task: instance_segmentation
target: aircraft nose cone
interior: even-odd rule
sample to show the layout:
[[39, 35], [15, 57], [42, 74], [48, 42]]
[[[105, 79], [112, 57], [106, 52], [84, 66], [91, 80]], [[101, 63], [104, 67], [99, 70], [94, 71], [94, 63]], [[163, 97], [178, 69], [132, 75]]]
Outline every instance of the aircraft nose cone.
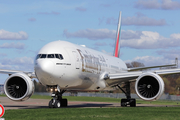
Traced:
[[54, 70], [54, 65], [52, 61], [42, 61], [38, 63], [38, 64], [40, 71], [46, 74], [52, 74]]
[[37, 61], [37, 63], [35, 67], [36, 76], [37, 76], [39, 81], [45, 84], [53, 84], [54, 82], [53, 78], [54, 66], [53, 62], [49, 60], [41, 60]]

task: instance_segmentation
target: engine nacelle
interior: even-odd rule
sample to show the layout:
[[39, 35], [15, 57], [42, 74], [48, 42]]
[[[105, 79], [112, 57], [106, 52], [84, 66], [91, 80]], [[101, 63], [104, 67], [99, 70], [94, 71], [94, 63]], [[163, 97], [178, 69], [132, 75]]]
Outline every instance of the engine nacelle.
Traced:
[[164, 92], [164, 86], [165, 88], [164, 82], [160, 76], [154, 73], [148, 72], [146, 73], [145, 73], [138, 77], [138, 78], [135, 84], [135, 89], [138, 96], [142, 99], [147, 101], [151, 101], [159, 99]]
[[27, 75], [23, 73], [16, 73], [14, 74], [13, 74], [7, 78], [6, 82], [5, 80], [4, 89], [5, 93], [9, 99], [10, 98], [12, 100], [17, 101], [21, 101], [26, 100], [33, 94], [34, 90], [34, 84], [32, 80]]

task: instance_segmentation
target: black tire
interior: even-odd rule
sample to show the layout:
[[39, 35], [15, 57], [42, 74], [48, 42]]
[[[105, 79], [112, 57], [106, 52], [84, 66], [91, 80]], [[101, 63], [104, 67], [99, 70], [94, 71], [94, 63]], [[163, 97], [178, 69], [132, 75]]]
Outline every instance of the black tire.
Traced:
[[61, 107], [67, 107], [67, 99], [62, 99], [60, 100], [61, 104]]
[[59, 100], [55, 100], [54, 107], [55, 108], [60, 108], [61, 106], [61, 102]]
[[121, 107], [127, 107], [127, 103], [126, 105], [127, 102], [127, 99], [121, 99]]
[[131, 102], [130, 103], [130, 107], [136, 107], [136, 99], [132, 99], [130, 100]]
[[53, 108], [54, 107], [53, 103], [53, 99], [52, 98], [49, 102], [49, 108]]

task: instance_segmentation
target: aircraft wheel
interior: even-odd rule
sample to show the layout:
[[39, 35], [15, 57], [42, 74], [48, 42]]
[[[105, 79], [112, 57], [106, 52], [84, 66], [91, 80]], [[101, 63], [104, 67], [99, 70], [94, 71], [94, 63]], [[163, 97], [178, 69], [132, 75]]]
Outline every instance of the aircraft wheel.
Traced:
[[136, 99], [132, 99], [130, 100], [131, 102], [130, 103], [130, 107], [136, 107]]
[[53, 108], [54, 107], [53, 103], [53, 99], [52, 98], [49, 102], [49, 108]]
[[126, 107], [127, 105], [127, 99], [121, 99], [121, 107]]
[[56, 108], [60, 108], [61, 106], [61, 104], [59, 100], [55, 100], [54, 107]]

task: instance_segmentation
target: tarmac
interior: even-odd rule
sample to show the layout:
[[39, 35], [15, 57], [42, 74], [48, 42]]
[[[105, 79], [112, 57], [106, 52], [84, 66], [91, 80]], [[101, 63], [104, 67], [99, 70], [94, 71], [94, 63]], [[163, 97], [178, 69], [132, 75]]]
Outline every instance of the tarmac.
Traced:
[[[31, 98], [25, 101], [19, 102], [13, 101], [6, 97], [0, 97], [0, 104], [2, 104], [5, 108], [5, 110], [12, 109], [32, 109], [45, 108], [49, 108], [48, 105], [48, 104], [50, 100], [46, 99], [31, 99]], [[119, 103], [105, 102], [92, 102], [76, 101], [68, 101], [68, 106], [65, 108], [99, 108], [116, 107], [121, 107], [120, 105], [120, 101]], [[159, 105], [143, 104], [138, 104], [135, 106], [140, 107], [180, 107], [180, 106], [176, 105]]]

